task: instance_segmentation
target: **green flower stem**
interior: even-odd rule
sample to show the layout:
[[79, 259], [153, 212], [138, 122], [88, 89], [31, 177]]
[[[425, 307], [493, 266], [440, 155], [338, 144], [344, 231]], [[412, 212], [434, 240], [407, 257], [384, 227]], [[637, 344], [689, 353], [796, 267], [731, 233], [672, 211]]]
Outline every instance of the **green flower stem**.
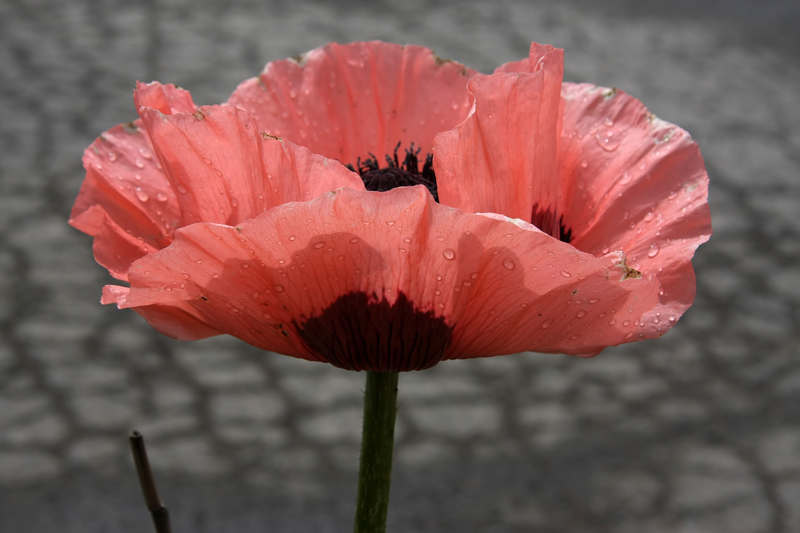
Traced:
[[390, 491], [396, 410], [398, 372], [379, 372], [367, 371], [358, 489], [354, 533], [385, 533]]

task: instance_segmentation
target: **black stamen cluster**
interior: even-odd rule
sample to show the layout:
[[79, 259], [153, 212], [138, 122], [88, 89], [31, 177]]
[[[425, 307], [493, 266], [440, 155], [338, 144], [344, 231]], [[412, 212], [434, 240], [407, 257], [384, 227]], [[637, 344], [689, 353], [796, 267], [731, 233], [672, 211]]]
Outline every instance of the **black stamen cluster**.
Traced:
[[423, 185], [427, 188], [437, 203], [439, 202], [437, 184], [433, 164], [433, 154], [427, 154], [421, 172], [419, 168], [419, 148], [415, 150], [413, 142], [405, 151], [405, 157], [401, 163], [398, 154], [401, 145], [398, 141], [392, 156], [385, 155], [386, 167], [381, 168], [376, 155], [369, 153], [370, 157], [363, 161], [358, 157], [355, 169], [351, 164], [346, 165], [351, 171], [358, 172], [367, 190], [379, 192], [384, 192], [397, 187]]

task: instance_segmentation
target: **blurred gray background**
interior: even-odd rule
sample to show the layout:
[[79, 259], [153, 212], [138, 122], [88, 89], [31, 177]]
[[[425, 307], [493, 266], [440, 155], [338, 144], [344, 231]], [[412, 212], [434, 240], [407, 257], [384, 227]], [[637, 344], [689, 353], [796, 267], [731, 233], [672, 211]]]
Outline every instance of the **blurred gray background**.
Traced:
[[364, 375], [261, 352], [229, 337], [182, 344], [156, 334], [135, 313], [99, 305], [100, 287], [111, 279], [92, 259], [90, 239], [65, 224], [83, 177], [81, 151], [103, 130], [136, 117], [131, 96], [135, 80], [172, 82], [190, 90], [199, 105], [223, 102], [241, 80], [256, 75], [267, 61], [294, 55], [329, 42], [374, 39], [421, 44], [482, 71], [525, 56], [532, 39], [566, 48], [566, 79], [620, 87], [643, 101], [654, 113], [689, 130], [700, 145], [710, 173], [714, 236], [696, 255], [697, 303], [663, 339], [610, 349], [592, 360], [533, 354], [444, 363], [429, 371], [402, 375], [390, 532], [800, 532], [800, 368], [798, 361], [800, 223], [800, 4], [790, 1], [561, 2], [550, 5], [498, 0], [430, 5], [426, 2], [174, 1], [3, 1], [0, 5], [0, 532], [139, 532], [152, 531], [128, 453], [127, 434], [134, 427], [144, 433], [161, 492], [172, 513], [175, 532], [335, 532], [351, 530]]

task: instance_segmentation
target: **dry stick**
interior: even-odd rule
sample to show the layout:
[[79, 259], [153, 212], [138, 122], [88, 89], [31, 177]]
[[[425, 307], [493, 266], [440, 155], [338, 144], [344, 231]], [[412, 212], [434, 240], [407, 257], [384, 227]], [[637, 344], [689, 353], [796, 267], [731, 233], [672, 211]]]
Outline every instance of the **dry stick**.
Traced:
[[152, 516], [156, 531], [156, 533], [171, 533], [171, 529], [168, 510], [161, 501], [158, 495], [153, 475], [148, 460], [143, 437], [138, 431], [133, 431], [129, 438], [132, 452], [138, 476], [146, 504]]

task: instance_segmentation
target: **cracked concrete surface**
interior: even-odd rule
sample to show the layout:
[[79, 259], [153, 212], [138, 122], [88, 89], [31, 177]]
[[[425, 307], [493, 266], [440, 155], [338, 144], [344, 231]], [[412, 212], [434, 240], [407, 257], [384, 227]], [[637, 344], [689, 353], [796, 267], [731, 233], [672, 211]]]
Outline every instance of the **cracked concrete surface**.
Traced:
[[428, 5], [423, 2], [288, 2], [90, 1], [59, 2], [8, 0], [0, 8], [0, 532], [151, 531], [129, 456], [126, 435], [134, 427], [145, 435], [162, 496], [172, 512], [175, 532], [344, 531], [352, 526], [363, 376], [259, 351], [229, 337], [184, 344], [159, 336], [133, 313], [96, 303], [108, 276], [91, 258], [91, 240], [65, 224], [83, 175], [79, 156], [101, 131], [135, 116], [131, 96], [134, 80], [172, 82], [190, 89], [199, 104], [217, 103], [270, 60], [292, 56], [330, 41], [377, 39], [421, 44], [482, 71], [525, 55], [531, 39], [566, 48], [566, 79], [622, 88], [642, 100], [657, 116], [685, 127], [700, 144], [710, 175], [714, 237], [697, 254], [698, 300], [676, 328], [662, 339], [611, 349], [591, 360], [533, 353], [483, 360], [446, 362], [428, 371], [402, 375], [390, 531], [771, 532], [800, 532], [800, 369], [797, 364], [800, 299], [800, 139], [799, 8], [792, 2], [670, 2], [653, 11], [638, 2], [563, 2], [546, 8], [508, 0]]

